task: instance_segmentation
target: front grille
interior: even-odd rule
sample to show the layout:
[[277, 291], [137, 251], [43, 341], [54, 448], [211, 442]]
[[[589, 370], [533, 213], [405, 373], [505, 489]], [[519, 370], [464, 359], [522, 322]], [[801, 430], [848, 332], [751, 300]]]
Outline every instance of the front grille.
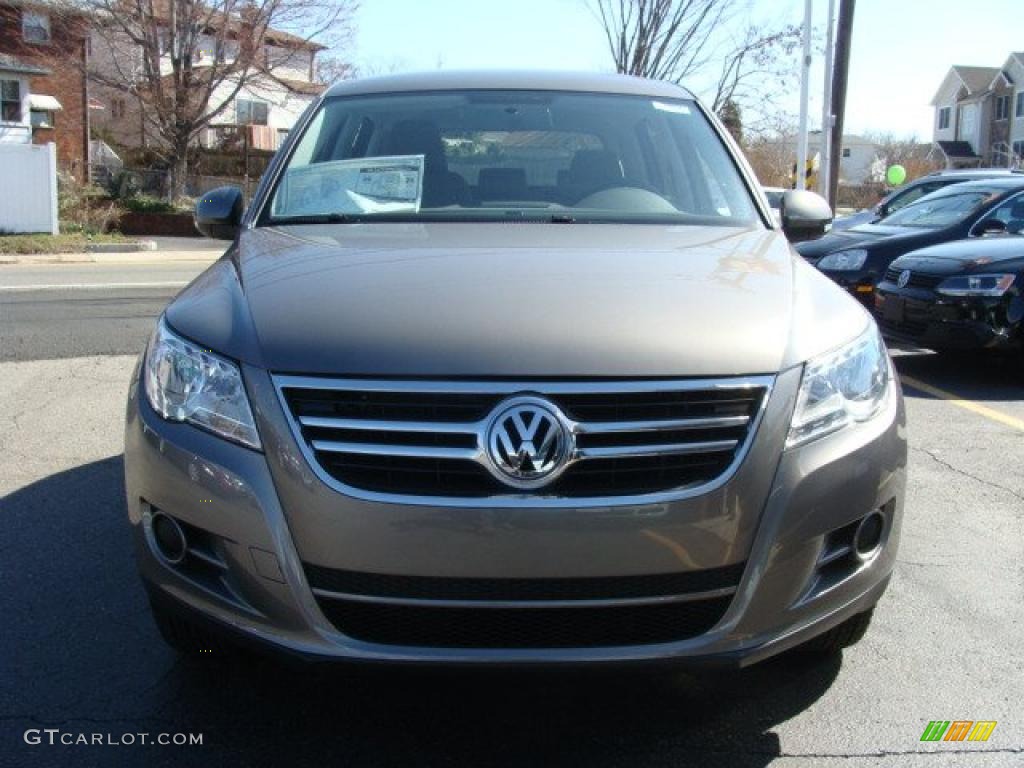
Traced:
[[[934, 290], [945, 278], [942, 276], [927, 274], [911, 271], [907, 287], [911, 287], [928, 290]], [[890, 283], [896, 284], [903, 270], [889, 268], [885, 273], [884, 280]]]
[[731, 600], [731, 596], [691, 601], [648, 605], [631, 605], [611, 607], [521, 608], [433, 607], [371, 603], [347, 600], [320, 600], [320, 606], [327, 618], [346, 636], [367, 642], [390, 645], [449, 648], [575, 648], [641, 645], [679, 641], [705, 633], [722, 618]]
[[367, 597], [430, 600], [479, 600], [486, 601], [599, 600], [662, 597], [735, 588], [741, 579], [745, 563], [716, 568], [674, 573], [608, 577], [566, 578], [503, 578], [425, 577], [369, 573], [338, 570], [304, 563], [305, 574], [311, 588], [330, 592]]
[[575, 451], [566, 471], [532, 494], [546, 499], [631, 496], [696, 487], [720, 478], [735, 465], [752, 438], [758, 414], [772, 381], [767, 377], [705, 381], [553, 382], [376, 381], [277, 376], [275, 381], [297, 437], [313, 465], [347, 491], [353, 490], [404, 496], [464, 498], [495, 498], [515, 491], [489, 472], [484, 458], [486, 421], [494, 409], [513, 394], [546, 398], [573, 423]]

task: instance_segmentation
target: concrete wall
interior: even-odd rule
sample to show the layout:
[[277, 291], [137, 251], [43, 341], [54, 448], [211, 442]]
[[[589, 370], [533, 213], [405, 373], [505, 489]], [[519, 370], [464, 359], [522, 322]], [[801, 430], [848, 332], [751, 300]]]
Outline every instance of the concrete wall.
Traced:
[[0, 144], [0, 168], [4, 169], [4, 178], [17, 179], [17, 184], [0, 184], [0, 232], [13, 233], [30, 233], [39, 232], [58, 234], [58, 213], [55, 145], [50, 143], [45, 145], [25, 144]]

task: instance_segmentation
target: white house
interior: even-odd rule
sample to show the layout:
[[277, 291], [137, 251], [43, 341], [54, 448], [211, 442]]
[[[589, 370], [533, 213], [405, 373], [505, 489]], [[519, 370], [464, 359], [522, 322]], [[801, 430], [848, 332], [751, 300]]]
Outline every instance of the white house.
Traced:
[[[879, 148], [873, 141], [860, 135], [852, 134], [844, 134], [840, 162], [839, 179], [841, 183], [856, 185], [879, 180], [884, 172], [879, 160]], [[812, 158], [823, 153], [823, 140], [821, 130], [815, 130], [808, 133], [808, 158]], [[796, 136], [787, 140], [787, 146], [795, 160], [797, 154]]]
[[[276, 150], [303, 111], [323, 91], [324, 86], [315, 82], [316, 56], [323, 46], [285, 32], [271, 29], [266, 32], [256, 67], [257, 75], [247, 75], [247, 83], [238, 91], [238, 79], [227, 78], [214, 89], [209, 102], [209, 111], [217, 113], [198, 137], [198, 143], [209, 148], [229, 139], [236, 140], [240, 137], [253, 149]], [[123, 147], [148, 146], [156, 140], [142, 113], [143, 101], [118, 88], [112, 88], [96, 82], [91, 95], [103, 108], [93, 118], [94, 127], [106, 138]], [[93, 66], [107, 78], [112, 77], [129, 82], [144, 82], [142, 52], [128, 41], [119, 41], [106, 31], [94, 30], [92, 36]], [[211, 73], [215, 64], [231, 64], [239, 56], [239, 41], [229, 37], [217, 51], [217, 37], [206, 35], [201, 37], [193, 56], [194, 71], [201, 78], [205, 67]], [[169, 55], [164, 55], [160, 62], [161, 72], [166, 78], [173, 73]]]

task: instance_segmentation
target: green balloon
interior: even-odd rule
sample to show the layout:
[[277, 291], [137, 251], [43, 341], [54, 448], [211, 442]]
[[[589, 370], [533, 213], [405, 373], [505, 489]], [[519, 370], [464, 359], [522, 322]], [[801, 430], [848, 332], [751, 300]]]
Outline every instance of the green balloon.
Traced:
[[906, 169], [901, 165], [896, 164], [888, 168], [886, 178], [890, 186], [901, 186], [906, 180], [907, 176]]

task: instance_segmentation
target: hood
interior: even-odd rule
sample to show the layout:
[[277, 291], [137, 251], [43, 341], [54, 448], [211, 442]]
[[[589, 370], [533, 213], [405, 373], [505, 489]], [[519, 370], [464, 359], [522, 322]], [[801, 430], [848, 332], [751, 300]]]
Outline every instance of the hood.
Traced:
[[[772, 230], [642, 225], [373, 223], [248, 229], [242, 232], [236, 250], [188, 288], [167, 311], [168, 322], [180, 333], [244, 361], [279, 372], [339, 375], [509, 377], [635, 377], [732, 375], [774, 372], [854, 336], [865, 324], [864, 312], [826, 278], [796, 259], [782, 235]], [[219, 306], [226, 301], [245, 303], [243, 309]]]
[[865, 209], [835, 219], [832, 224], [832, 231], [837, 232], [873, 222], [878, 219], [878, 214], [873, 210], [869, 209]]
[[918, 234], [919, 230], [910, 230], [906, 228], [890, 227], [867, 223], [860, 223], [855, 226], [836, 230], [819, 239], [800, 243], [795, 246], [800, 255], [807, 259], [816, 260], [830, 253], [851, 248], [859, 247], [882, 238], [897, 236], [913, 236]]
[[934, 275], [949, 275], [976, 272], [983, 273], [1002, 269], [1014, 271], [1024, 269], [1024, 236], [996, 236], [955, 241], [917, 250], [903, 256], [892, 263], [891, 268], [903, 270], [908, 269]]

